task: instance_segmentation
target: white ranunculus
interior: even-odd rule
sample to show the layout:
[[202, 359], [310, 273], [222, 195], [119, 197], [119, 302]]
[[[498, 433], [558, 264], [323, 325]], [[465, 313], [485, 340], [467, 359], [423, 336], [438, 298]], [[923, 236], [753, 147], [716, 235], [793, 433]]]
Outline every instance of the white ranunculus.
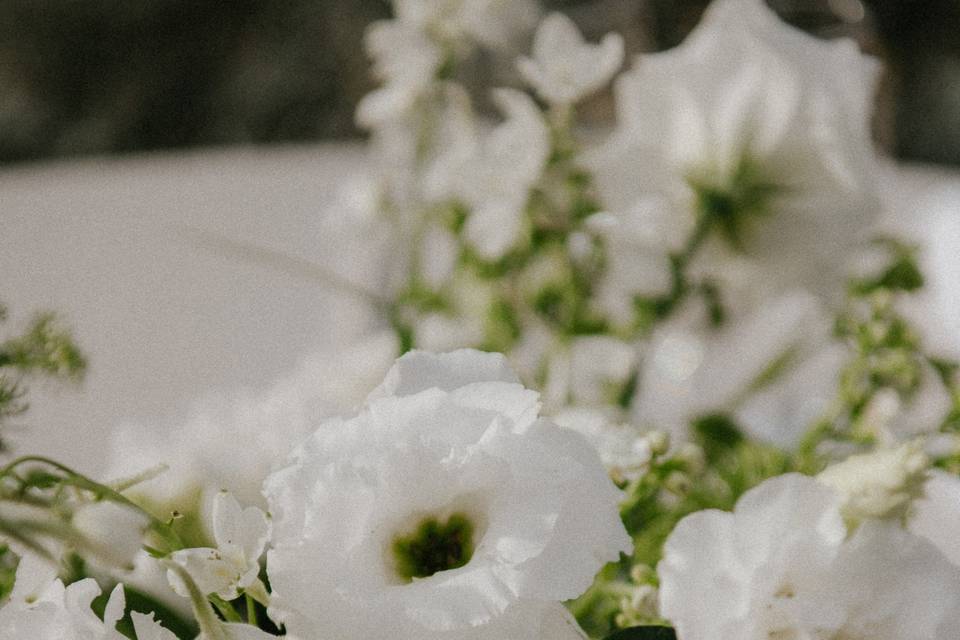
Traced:
[[934, 546], [893, 523], [873, 521], [864, 523], [848, 538], [837, 494], [815, 479], [790, 473], [767, 481], [741, 496], [733, 513], [710, 510], [698, 512], [681, 521], [667, 540], [658, 570], [661, 579], [660, 612], [673, 623], [682, 640], [755, 640], [788, 639], [849, 640], [947, 640], [955, 637], [960, 618], [960, 569], [950, 564]]
[[589, 444], [578, 435], [540, 418], [537, 393], [523, 388], [500, 355], [463, 350], [441, 355], [413, 351], [400, 359], [357, 416], [326, 422], [291, 456], [289, 465], [270, 476], [264, 486], [275, 524], [267, 567], [272, 589], [270, 615], [292, 633], [305, 637], [365, 638], [388, 631], [393, 638], [524, 640], [554, 638], [558, 628], [568, 628], [572, 638], [578, 634], [553, 603], [575, 597], [588, 587], [600, 565], [633, 548], [618, 517], [618, 494]]
[[890, 519], [905, 521], [912, 502], [923, 494], [930, 461], [924, 453], [920, 442], [910, 442], [894, 448], [880, 449], [864, 454], [855, 455], [829, 467], [817, 476], [818, 480], [834, 489], [842, 498], [841, 510], [848, 524], [854, 526], [867, 519]]
[[727, 261], [745, 256], [759, 265], [756, 285], [774, 291], [800, 286], [827, 295], [838, 294], [841, 267], [879, 209], [874, 189], [874, 154], [869, 133], [870, 108], [877, 64], [859, 52], [852, 41], [824, 41], [787, 26], [760, 0], [720, 0], [710, 5], [699, 25], [682, 44], [672, 50], [641, 56], [634, 69], [622, 76], [617, 84], [618, 128], [608, 143], [593, 153], [590, 161], [606, 207], [613, 211], [625, 211], [638, 199], [658, 195], [671, 203], [675, 216], [686, 219], [696, 215], [698, 195], [712, 199], [716, 217], [714, 229], [692, 268], [715, 277]]
[[[215, 497], [213, 507], [213, 529], [216, 548], [191, 548], [175, 551], [170, 558], [184, 568], [204, 595], [215, 594], [227, 601], [235, 600], [243, 592], [249, 593], [257, 600], [266, 600], [266, 591], [258, 576], [260, 568], [259, 560], [264, 551], [270, 532], [270, 521], [263, 511], [255, 507], [242, 508], [232, 495], [222, 491]], [[175, 572], [171, 571], [167, 575], [171, 585], [182, 597], [189, 597], [189, 591]]]
[[635, 421], [648, 427], [666, 430], [684, 440], [691, 421], [711, 413], [722, 412], [731, 414], [750, 435], [784, 446], [795, 445], [811, 421], [821, 416], [833, 399], [843, 354], [842, 347], [829, 342], [830, 320], [814, 296], [800, 292], [794, 292], [769, 301], [756, 311], [731, 318], [722, 328], [709, 328], [701, 310], [696, 308], [686, 309], [656, 329], [643, 355], [637, 394], [633, 404]]
[[607, 84], [623, 63], [624, 51], [623, 38], [617, 33], [608, 33], [597, 46], [586, 43], [574, 22], [562, 13], [553, 13], [543, 19], [536, 31], [533, 46], [533, 58], [525, 57], [518, 60], [517, 67], [524, 79], [546, 101], [555, 105], [570, 105], [595, 92]]

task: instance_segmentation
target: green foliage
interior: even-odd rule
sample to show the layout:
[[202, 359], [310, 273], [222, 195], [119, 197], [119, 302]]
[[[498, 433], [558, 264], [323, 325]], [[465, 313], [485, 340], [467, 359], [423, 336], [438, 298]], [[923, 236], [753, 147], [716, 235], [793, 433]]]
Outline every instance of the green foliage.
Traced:
[[[34, 316], [24, 333], [6, 340], [0, 344], [0, 428], [8, 418], [22, 414], [28, 409], [24, 381], [27, 376], [36, 375], [76, 382], [82, 378], [87, 366], [86, 358], [75, 344], [68, 330], [62, 326], [53, 313], [39, 313]], [[6, 320], [6, 309], [0, 304], [0, 321]]]

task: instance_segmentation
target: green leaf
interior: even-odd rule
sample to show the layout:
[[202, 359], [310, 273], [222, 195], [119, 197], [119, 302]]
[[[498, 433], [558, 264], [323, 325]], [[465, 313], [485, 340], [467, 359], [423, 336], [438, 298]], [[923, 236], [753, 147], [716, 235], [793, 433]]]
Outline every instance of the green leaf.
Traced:
[[675, 632], [671, 627], [659, 626], [639, 626], [618, 631], [604, 639], [607, 640], [676, 640], [676, 636]]

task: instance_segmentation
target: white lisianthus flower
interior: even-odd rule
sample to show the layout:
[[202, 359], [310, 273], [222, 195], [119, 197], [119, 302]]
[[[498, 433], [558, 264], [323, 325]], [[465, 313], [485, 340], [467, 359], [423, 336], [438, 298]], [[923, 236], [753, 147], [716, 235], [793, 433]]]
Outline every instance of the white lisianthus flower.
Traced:
[[541, 22], [536, 31], [533, 46], [533, 58], [523, 57], [518, 60], [517, 67], [526, 82], [535, 89], [542, 98], [553, 105], [570, 105], [595, 92], [607, 84], [623, 63], [624, 45], [622, 37], [615, 33], [608, 33], [597, 46], [586, 43], [574, 22], [563, 13], [552, 13]]
[[851, 529], [866, 519], [893, 519], [905, 523], [911, 503], [923, 494], [930, 463], [919, 442], [910, 442], [895, 448], [880, 449], [864, 454], [851, 456], [845, 460], [829, 467], [818, 475], [817, 479], [834, 489], [841, 497], [841, 511]]
[[837, 494], [813, 478], [789, 473], [767, 481], [741, 496], [733, 513], [704, 510], [682, 519], [668, 539], [658, 571], [661, 579], [660, 612], [673, 623], [682, 640], [757, 640], [815, 638], [819, 640], [947, 640], [955, 637], [960, 618], [960, 569], [949, 563], [933, 545], [893, 523], [866, 521], [848, 538]]
[[821, 416], [833, 399], [844, 354], [842, 345], [830, 342], [830, 318], [812, 294], [793, 292], [769, 301], [756, 310], [733, 318], [721, 328], [710, 328], [701, 308], [686, 309], [656, 329], [643, 355], [637, 393], [633, 405], [633, 417], [638, 424], [668, 431], [682, 441], [691, 422], [706, 415], [720, 412], [729, 414], [752, 436], [785, 447], [794, 446], [812, 421]]
[[[191, 548], [175, 551], [171, 557], [172, 561], [182, 565], [204, 595], [215, 594], [227, 601], [235, 599], [242, 593], [248, 593], [259, 601], [267, 602], [266, 591], [258, 576], [260, 568], [259, 561], [270, 535], [270, 521], [267, 515], [257, 507], [242, 508], [233, 496], [222, 490], [213, 501], [213, 530], [217, 548]], [[172, 571], [167, 574], [171, 585], [180, 596], [189, 597], [189, 591], [177, 575]]]
[[668, 200], [675, 216], [707, 225], [710, 231], [692, 268], [708, 275], [723, 274], [725, 263], [745, 256], [758, 264], [759, 284], [772, 291], [801, 287], [826, 295], [837, 295], [846, 258], [880, 207], [874, 191], [874, 157], [869, 130], [869, 113], [878, 64], [860, 53], [852, 41], [823, 41], [786, 25], [760, 0], [720, 0], [711, 4], [697, 28], [675, 49], [640, 57], [634, 69], [621, 77], [617, 85], [618, 131], [589, 160], [605, 204], [611, 211], [624, 211], [640, 198], [655, 196]]
[[556, 602], [576, 597], [588, 587], [600, 566], [633, 547], [617, 515], [619, 496], [589, 444], [573, 432], [538, 417], [538, 394], [523, 388], [501, 355], [464, 350], [441, 355], [413, 351], [400, 359], [357, 416], [325, 423], [292, 455], [289, 466], [270, 475], [264, 487], [275, 522], [267, 566], [272, 588], [270, 616], [296, 636], [313, 637], [320, 633], [345, 640], [369, 637], [389, 628], [392, 638], [426, 639], [545, 640], [564, 628], [572, 638], [579, 633]]

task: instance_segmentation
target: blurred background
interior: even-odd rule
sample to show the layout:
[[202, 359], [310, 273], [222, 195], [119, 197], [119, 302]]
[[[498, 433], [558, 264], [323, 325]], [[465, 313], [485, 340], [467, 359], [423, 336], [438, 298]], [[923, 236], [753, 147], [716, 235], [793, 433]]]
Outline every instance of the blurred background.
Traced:
[[[351, 139], [362, 135], [352, 121], [355, 104], [372, 85], [361, 38], [368, 23], [390, 15], [388, 0], [0, 0], [0, 164], [59, 157], [193, 147]], [[876, 132], [880, 146], [901, 159], [960, 165], [960, 0], [770, 0], [770, 4], [791, 23], [824, 37], [851, 35], [888, 64], [878, 101]], [[664, 49], [677, 44], [696, 23], [708, 0], [546, 0], [546, 6], [568, 12], [591, 38], [614, 29], [624, 34], [630, 53]], [[599, 100], [589, 111], [596, 121], [611, 117], [609, 101]], [[479, 89], [499, 76], [478, 74], [472, 80]]]

